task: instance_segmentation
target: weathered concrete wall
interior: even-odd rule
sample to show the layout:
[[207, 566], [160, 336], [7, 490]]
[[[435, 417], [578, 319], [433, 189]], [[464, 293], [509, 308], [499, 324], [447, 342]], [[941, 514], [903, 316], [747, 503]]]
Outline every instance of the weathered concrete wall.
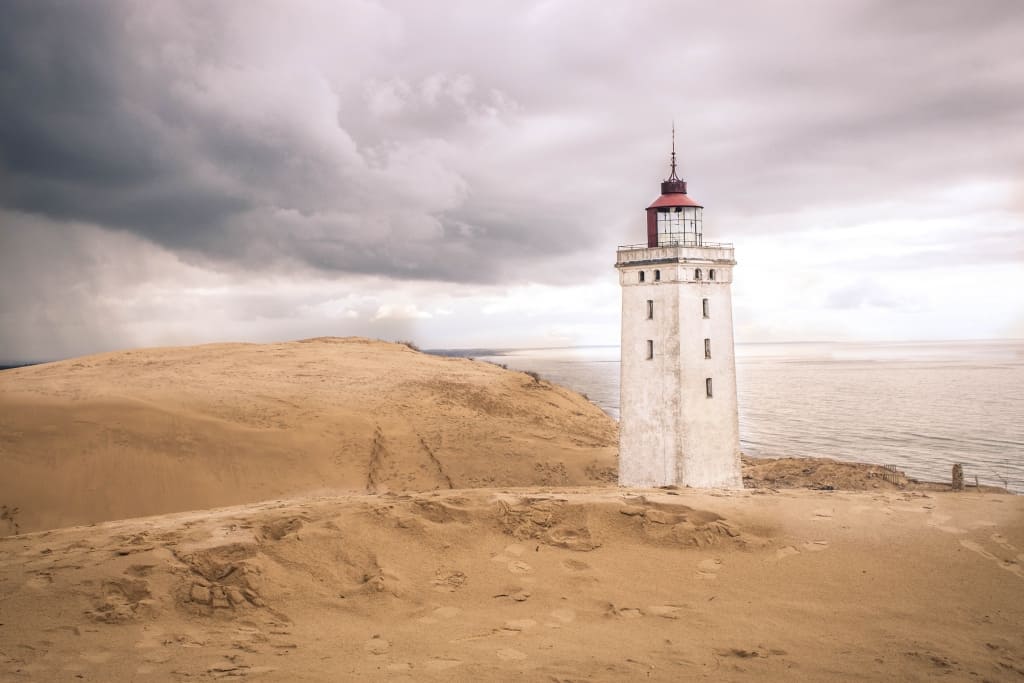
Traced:
[[[679, 307], [678, 286], [669, 285], [668, 281], [637, 283], [638, 269], [622, 269], [622, 314], [619, 481], [626, 486], [657, 486], [676, 481], [676, 453], [678, 449], [678, 432], [674, 426], [681, 407], [679, 339]], [[654, 301], [654, 317], [647, 320], [647, 300]], [[647, 340], [653, 340], [653, 359], [647, 360]], [[649, 280], [653, 280], [653, 268], [645, 268]]]
[[[679, 485], [706, 488], [742, 486], [740, 464], [731, 297], [732, 249], [670, 248], [658, 247], [619, 252], [620, 282], [622, 286], [622, 323], [619, 482], [627, 486]], [[711, 339], [711, 359], [705, 358], [704, 339]], [[713, 380], [713, 397], [707, 397], [705, 379]], [[647, 359], [647, 340], [653, 341], [654, 357]], [[648, 320], [647, 301], [654, 301], [654, 316]], [[708, 317], [704, 318], [702, 300], [708, 299]], [[639, 282], [639, 271], [645, 272], [645, 282]], [[695, 269], [700, 268], [702, 279], [695, 278]], [[715, 280], [709, 280], [711, 268], [715, 269]], [[660, 280], [655, 279], [655, 270], [660, 271]]]

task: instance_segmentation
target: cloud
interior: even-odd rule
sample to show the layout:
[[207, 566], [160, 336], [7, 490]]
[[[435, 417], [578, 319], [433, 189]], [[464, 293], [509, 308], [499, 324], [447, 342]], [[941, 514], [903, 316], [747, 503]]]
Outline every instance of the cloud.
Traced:
[[[496, 9], [455, 2], [448, 13], [409, 4], [390, 11], [368, 2], [301, 2], [288, 7], [262, 2], [210, 7], [188, 4], [103, 2], [58, 9], [44, 2], [14, 2], [2, 36], [6, 124], [0, 132], [7, 207], [129, 231], [191, 256], [261, 267], [291, 260], [319, 269], [462, 281], [490, 281], [510, 277], [546, 279], [534, 266], [556, 253], [583, 251], [612, 237], [619, 206], [639, 209], [662, 171], [667, 118], [679, 117], [686, 164], [699, 169], [708, 202], [736, 209], [790, 209], [882, 191], [893, 184], [935, 183], [936, 164], [944, 164], [942, 183], [985, 170], [1018, 168], [1024, 156], [1021, 143], [1005, 145], [1024, 100], [1018, 51], [1006, 20], [1016, 6], [993, 2], [967, 12], [945, 4], [803, 6], [780, 12], [752, 4], [740, 19], [736, 10], [703, 10], [701, 27], [681, 41], [634, 42], [647, 31], [647, 13], [625, 4], [580, 13], [575, 3], [504, 12], [501, 32], [493, 30]], [[667, 5], [654, 11], [669, 21], [689, 10]], [[965, 21], [986, 32], [984, 40], [964, 31]], [[621, 165], [626, 154], [644, 162]]]
[[[388, 75], [394, 48], [409, 49], [400, 19], [370, 4], [310, 3], [298, 4], [287, 21], [272, 20], [281, 6], [264, 3], [200, 13], [190, 6], [117, 4], [78, 6], [66, 16], [38, 3], [16, 3], [4, 39], [7, 82], [0, 105], [15, 114], [0, 131], [5, 206], [58, 219], [73, 219], [136, 234], [199, 262], [251, 268], [298, 268], [455, 281], [494, 281], [503, 277], [529, 277], [528, 266], [552, 252], [571, 252], [588, 243], [587, 211], [572, 217], [573, 204], [532, 196], [489, 165], [503, 162], [501, 149], [490, 160], [477, 153], [495, 135], [508, 134], [507, 146], [518, 144], [513, 102], [497, 88], [479, 86], [471, 75], [457, 71], [436, 71], [407, 79]], [[295, 49], [295, 40], [312, 41], [312, 49]], [[550, 220], [560, 223], [560, 232], [549, 231]], [[345, 50], [330, 48], [351, 38]]]
[[906, 303], [886, 288], [871, 280], [862, 279], [855, 284], [831, 291], [826, 297], [825, 303], [828, 308], [839, 310], [857, 309], [867, 307], [894, 309], [901, 309], [906, 307]]
[[383, 304], [378, 309], [372, 320], [405, 320], [428, 319], [434, 317], [430, 312], [419, 310], [415, 304]]
[[[163, 340], [194, 339], [200, 331], [173, 299], [218, 301], [243, 337], [318, 314], [333, 322], [424, 325], [431, 319], [396, 315], [404, 310], [432, 314], [444, 308], [463, 315], [522, 306], [494, 301], [494, 293], [606, 283], [615, 244], [642, 240], [644, 208], [666, 171], [667, 128], [676, 119], [683, 168], [693, 195], [704, 202], [707, 238], [735, 241], [748, 256], [768, 238], [814, 240], [819, 267], [860, 257], [866, 270], [1009, 262], [1024, 256], [1019, 168], [1024, 168], [1024, 54], [1018, 49], [1020, 9], [1015, 0], [944, 1], [741, 4], [533, 2], [376, 3], [369, 0], [223, 3], [115, 1], [71, 4], [16, 0], [5, 3], [0, 32], [0, 248], [4, 250], [0, 318], [25, 326], [0, 338], [8, 349], [64, 353], [157, 338], [149, 310], [166, 315]], [[353, 292], [313, 296], [311, 283], [336, 282], [352, 288], [369, 281], [410, 298], [393, 301]], [[820, 297], [821, 306], [856, 304], [845, 279], [822, 276], [834, 298]], [[477, 299], [473, 307], [450, 306], [423, 293], [439, 285]], [[592, 300], [566, 297], [551, 303], [571, 318]], [[651, 39], [652, 20], [678, 29], [678, 39]], [[104, 321], [92, 334], [78, 335], [59, 327], [89, 328], [91, 319]], [[106, 295], [115, 279], [134, 302]], [[296, 286], [266, 290], [258, 282], [276, 279]], [[178, 289], [171, 270], [195, 284]], [[16, 297], [24, 279], [33, 295]]]

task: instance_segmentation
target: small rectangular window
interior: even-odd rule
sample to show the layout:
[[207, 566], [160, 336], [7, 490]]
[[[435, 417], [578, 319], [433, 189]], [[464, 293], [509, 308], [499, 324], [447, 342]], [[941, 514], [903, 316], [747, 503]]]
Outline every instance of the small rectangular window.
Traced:
[[702, 312], [704, 318], [709, 318], [709, 302], [707, 298], [702, 299]]
[[706, 378], [706, 395], [709, 399], [713, 396], [712, 387], [712, 378]]
[[645, 280], [645, 273], [644, 271], [640, 271], [639, 274], [639, 282], [644, 282]]
[[661, 279], [661, 275], [660, 270], [655, 270], [654, 273], [654, 277], [655, 281], [660, 281]]
[[653, 300], [647, 300], [647, 319], [653, 319], [654, 311], [654, 304]]
[[653, 340], [647, 340], [647, 355], [646, 357], [648, 360], [653, 359], [654, 350], [653, 345]]
[[711, 359], [711, 340], [708, 338], [704, 338], [704, 349], [705, 359]]

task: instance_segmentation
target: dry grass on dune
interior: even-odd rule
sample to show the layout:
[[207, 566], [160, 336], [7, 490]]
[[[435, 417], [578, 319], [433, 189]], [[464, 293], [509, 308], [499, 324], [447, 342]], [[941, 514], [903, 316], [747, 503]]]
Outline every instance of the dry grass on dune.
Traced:
[[486, 363], [426, 355], [402, 345], [356, 338], [326, 338], [278, 344], [223, 344], [116, 352], [0, 372], [0, 505], [6, 506], [0, 532], [24, 531], [256, 501], [320, 490], [383, 491], [477, 487], [604, 483], [615, 479], [616, 425], [599, 408], [567, 389]]

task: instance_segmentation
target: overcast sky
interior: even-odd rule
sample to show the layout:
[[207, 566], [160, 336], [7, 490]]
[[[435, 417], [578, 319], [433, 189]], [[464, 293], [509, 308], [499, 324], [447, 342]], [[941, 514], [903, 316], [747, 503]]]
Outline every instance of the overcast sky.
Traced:
[[736, 243], [734, 313], [737, 341], [1024, 338], [1024, 4], [1018, 0], [771, 2], [425, 2], [317, 1], [157, 2], [4, 0], [0, 34], [0, 361], [55, 358], [120, 348], [227, 340], [263, 341], [354, 334], [414, 340], [426, 348], [618, 343], [620, 302], [614, 263], [616, 245], [645, 240], [644, 210], [666, 175], [672, 121], [690, 194], [705, 205], [705, 239]]

